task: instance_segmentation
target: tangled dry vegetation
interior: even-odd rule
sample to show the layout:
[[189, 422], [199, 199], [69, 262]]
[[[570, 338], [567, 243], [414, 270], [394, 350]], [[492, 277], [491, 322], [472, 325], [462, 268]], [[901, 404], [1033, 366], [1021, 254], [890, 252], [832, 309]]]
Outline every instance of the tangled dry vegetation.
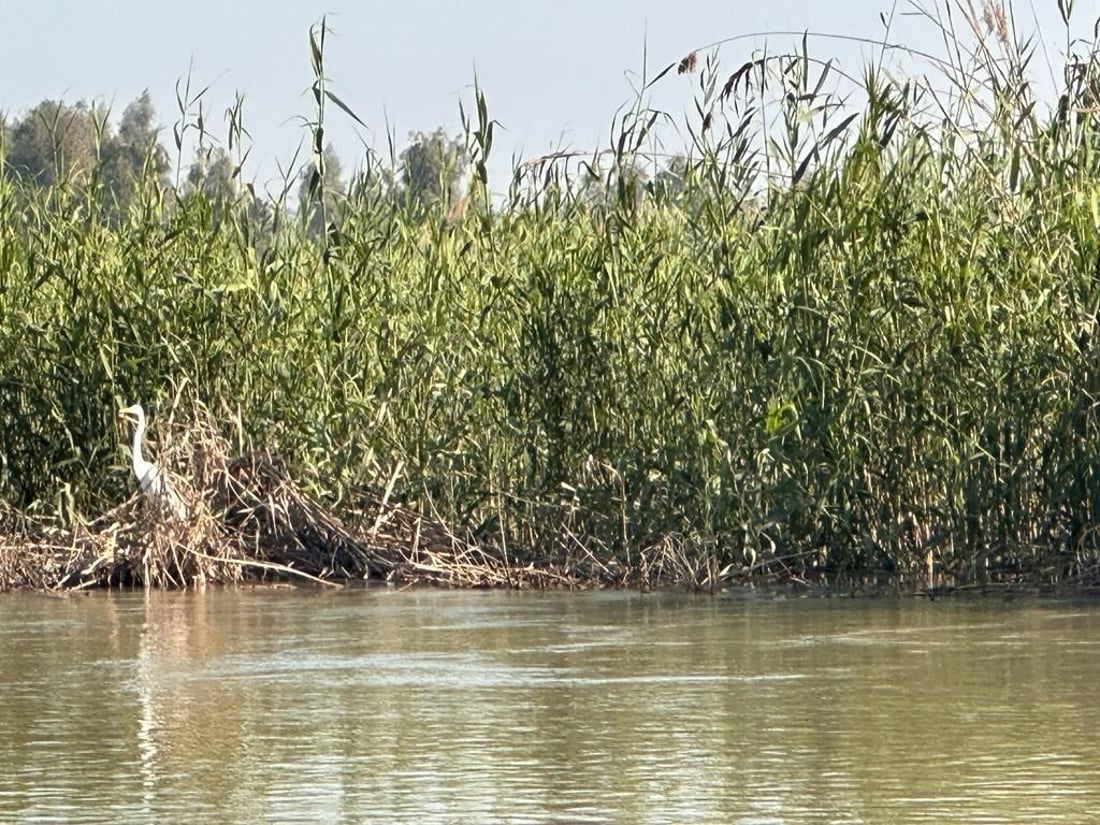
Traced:
[[230, 459], [229, 446], [209, 412], [202, 408], [183, 423], [171, 421], [161, 427], [160, 461], [173, 469], [172, 480], [188, 507], [188, 519], [180, 521], [137, 492], [123, 504], [73, 528], [62, 528], [13, 513], [3, 514], [6, 527], [0, 536], [0, 589], [74, 590], [95, 587], [134, 587], [182, 588], [207, 584], [295, 579], [334, 585], [366, 580], [403, 584], [427, 583], [470, 587], [572, 586], [576, 581], [552, 569], [510, 565], [501, 554], [454, 533], [443, 523], [391, 500], [392, 482], [382, 494], [366, 487], [357, 490], [355, 506], [340, 519], [305, 493], [295, 483], [283, 459], [265, 452], [253, 452]]
[[[737, 581], [811, 588], [828, 583], [807, 555], [745, 554], [742, 565], [727, 564], [720, 569], [717, 548], [702, 548], [680, 535], [668, 534], [621, 556], [596, 539], [592, 521], [608, 506], [582, 507], [575, 491], [542, 517], [550, 520], [530, 536], [532, 549], [518, 553], [472, 532], [460, 535], [440, 518], [428, 515], [393, 499], [397, 473], [379, 486], [360, 486], [351, 491], [351, 503], [336, 513], [297, 486], [284, 459], [258, 450], [234, 457], [212, 414], [199, 404], [187, 415], [158, 424], [158, 457], [187, 508], [187, 518], [181, 519], [140, 492], [95, 518], [68, 528], [9, 509], [0, 511], [0, 590], [70, 591], [91, 588], [147, 587], [173, 589], [221, 584], [297, 581], [326, 586], [345, 586], [358, 581], [402, 585], [429, 584], [458, 587], [550, 588], [679, 586], [713, 591]], [[851, 579], [850, 587], [882, 589], [883, 580]], [[930, 571], [926, 596], [942, 593]]]

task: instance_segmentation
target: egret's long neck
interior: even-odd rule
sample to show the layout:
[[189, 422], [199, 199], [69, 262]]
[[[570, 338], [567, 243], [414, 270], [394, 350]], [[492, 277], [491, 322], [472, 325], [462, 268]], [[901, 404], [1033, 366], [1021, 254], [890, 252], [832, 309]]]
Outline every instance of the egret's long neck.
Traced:
[[142, 451], [142, 441], [146, 426], [145, 418], [142, 416], [138, 418], [133, 440], [133, 446], [132, 451], [135, 464], [139, 464], [144, 461]]

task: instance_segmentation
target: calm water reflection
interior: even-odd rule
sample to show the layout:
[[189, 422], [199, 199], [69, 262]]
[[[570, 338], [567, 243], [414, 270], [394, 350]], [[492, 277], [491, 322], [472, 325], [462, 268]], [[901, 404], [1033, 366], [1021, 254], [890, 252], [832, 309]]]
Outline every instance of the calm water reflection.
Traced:
[[1100, 795], [1096, 686], [1100, 679], [1100, 605], [778, 600], [758, 602], [676, 596], [404, 592], [211, 591], [204, 594], [101, 594], [63, 599], [19, 595], [0, 597], [0, 822], [109, 822], [626, 823], [991, 823], [1092, 821]]

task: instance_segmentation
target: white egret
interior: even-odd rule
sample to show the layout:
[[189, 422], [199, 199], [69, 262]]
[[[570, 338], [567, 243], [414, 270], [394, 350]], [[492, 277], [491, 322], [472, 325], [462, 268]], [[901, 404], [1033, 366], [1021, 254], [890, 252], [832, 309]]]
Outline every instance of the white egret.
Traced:
[[143, 493], [159, 507], [163, 507], [177, 519], [181, 521], [187, 519], [187, 507], [171, 483], [166, 473], [157, 465], [144, 459], [142, 451], [142, 441], [146, 428], [146, 418], [141, 404], [136, 404], [120, 411], [119, 415], [137, 426], [133, 436], [132, 459], [133, 470]]

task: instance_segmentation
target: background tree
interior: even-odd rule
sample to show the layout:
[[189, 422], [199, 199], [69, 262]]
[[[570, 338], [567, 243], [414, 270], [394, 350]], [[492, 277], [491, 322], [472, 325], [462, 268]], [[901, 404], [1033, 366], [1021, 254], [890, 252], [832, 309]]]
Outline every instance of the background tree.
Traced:
[[158, 131], [155, 125], [155, 113], [147, 90], [125, 108], [119, 124], [117, 137], [108, 137], [101, 149], [102, 171], [104, 182], [114, 197], [115, 205], [119, 212], [124, 211], [132, 201], [140, 181], [152, 181], [163, 190], [168, 188], [169, 161], [167, 152], [158, 141]]
[[440, 128], [431, 133], [418, 132], [410, 134], [410, 144], [400, 155], [400, 165], [403, 194], [410, 202], [425, 207], [440, 201], [448, 204], [453, 203], [455, 191], [460, 189], [469, 164], [463, 141], [458, 137], [451, 138]]
[[83, 185], [93, 182], [97, 171], [102, 205], [107, 215], [114, 220], [127, 210], [140, 184], [150, 181], [162, 189], [167, 188], [168, 154], [159, 143], [152, 102], [147, 90], [125, 108], [121, 117], [117, 134], [113, 134], [106, 110], [82, 101], [72, 105], [46, 99], [6, 126], [3, 142], [6, 174], [43, 187], [62, 181]]
[[340, 204], [346, 190], [341, 162], [333, 144], [329, 143], [325, 147], [319, 169], [313, 160], [303, 168], [299, 175], [298, 199], [299, 203], [299, 213], [306, 222], [308, 234], [312, 237], [319, 237], [323, 232], [327, 223], [338, 222], [340, 209]]
[[239, 228], [260, 248], [271, 238], [275, 216], [273, 206], [269, 201], [257, 197], [253, 185], [242, 181], [240, 167], [224, 147], [203, 146], [197, 151], [195, 160], [191, 164], [183, 190], [184, 203], [209, 211], [211, 220], [216, 224], [229, 213], [239, 222]]
[[238, 193], [238, 173], [232, 159], [226, 150], [221, 147], [202, 146], [197, 150], [196, 156], [189, 169], [184, 189], [184, 196], [199, 194], [216, 207], [221, 207], [236, 200]]
[[6, 142], [5, 172], [47, 187], [59, 180], [87, 178], [97, 161], [97, 148], [107, 127], [101, 115], [83, 101], [72, 105], [45, 99], [11, 125]]

